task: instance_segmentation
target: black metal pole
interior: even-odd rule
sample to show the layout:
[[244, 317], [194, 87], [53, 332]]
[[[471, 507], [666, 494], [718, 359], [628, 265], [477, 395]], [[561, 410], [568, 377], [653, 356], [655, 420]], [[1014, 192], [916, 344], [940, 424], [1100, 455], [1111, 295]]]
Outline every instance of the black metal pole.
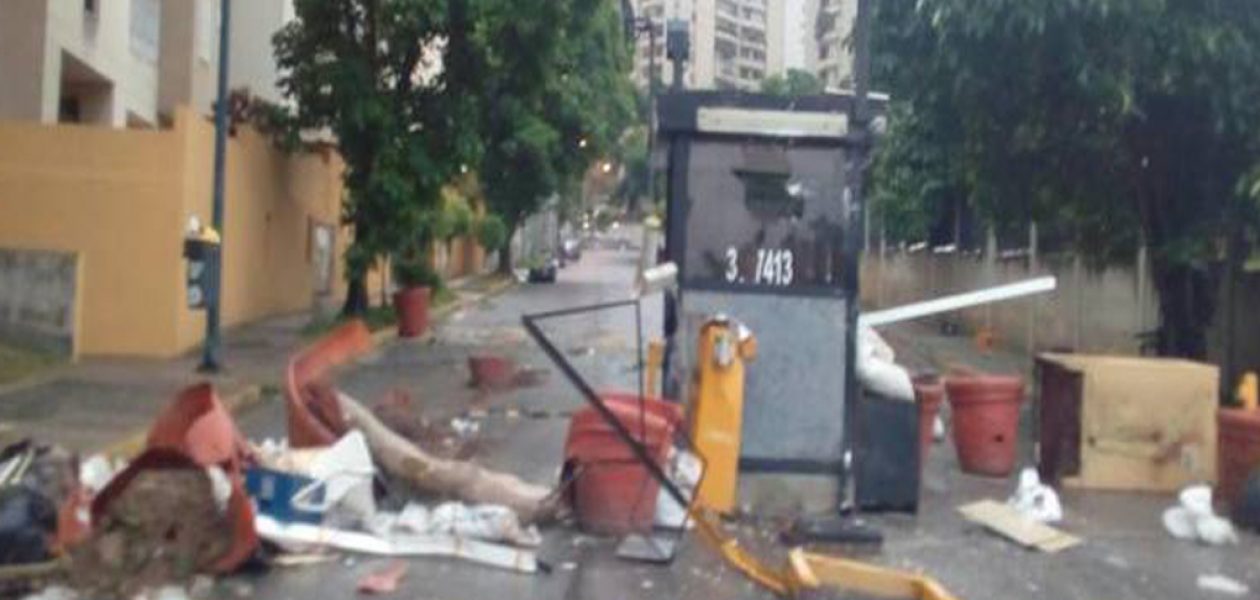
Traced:
[[[655, 188], [654, 157], [656, 130], [657, 60], [657, 37], [655, 28], [650, 20], [645, 19], [649, 36], [649, 51], [650, 49], [648, 83], [649, 105], [646, 181], [646, 194], [654, 208], [656, 201]], [[633, 211], [637, 217], [640, 208], [637, 199], [631, 199], [635, 204]]]
[[224, 233], [224, 185], [228, 108], [229, 101], [228, 92], [231, 0], [220, 0], [220, 18], [219, 67], [217, 86], [217, 98], [215, 106], [215, 138], [213, 174], [212, 225], [220, 237], [219, 259], [212, 261], [208, 275], [211, 281], [209, 286], [210, 292], [206, 306], [206, 326], [202, 360], [198, 371], [214, 374], [222, 369], [221, 358], [220, 307], [222, 276], [222, 264]]
[[855, 143], [852, 155], [848, 155], [850, 177], [844, 192], [848, 213], [845, 258], [845, 286], [850, 292], [846, 310], [845, 363], [845, 464], [841, 474], [841, 498], [849, 499], [854, 445], [856, 431], [855, 422], [860, 386], [856, 375], [857, 333], [860, 310], [860, 255], [864, 245], [862, 228], [864, 204], [863, 194], [864, 174], [871, 145], [869, 125], [870, 117], [868, 104], [870, 59], [870, 0], [857, 0], [857, 12], [854, 28], [855, 56], [854, 65], [855, 99], [851, 117], [853, 128], [851, 136]]

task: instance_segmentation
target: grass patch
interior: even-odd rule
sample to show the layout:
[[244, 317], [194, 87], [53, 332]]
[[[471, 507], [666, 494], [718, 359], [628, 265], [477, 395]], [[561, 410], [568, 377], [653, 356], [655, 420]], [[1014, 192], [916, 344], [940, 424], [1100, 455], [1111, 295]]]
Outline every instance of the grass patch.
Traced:
[[15, 382], [50, 367], [59, 362], [56, 358], [50, 355], [0, 344], [0, 384], [5, 384]]

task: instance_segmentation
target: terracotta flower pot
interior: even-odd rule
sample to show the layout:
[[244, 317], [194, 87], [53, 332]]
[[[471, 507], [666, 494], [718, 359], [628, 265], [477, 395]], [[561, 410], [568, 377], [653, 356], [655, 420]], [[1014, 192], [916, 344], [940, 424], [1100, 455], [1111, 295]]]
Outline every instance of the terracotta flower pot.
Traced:
[[1016, 463], [1018, 428], [1024, 389], [1023, 379], [1015, 376], [966, 375], [949, 377], [945, 382], [951, 407], [954, 438], [960, 466], [964, 472], [986, 476], [1005, 477], [1013, 471]]
[[945, 388], [939, 376], [931, 375], [915, 377], [913, 383], [917, 403], [919, 408], [920, 458], [920, 468], [923, 469], [933, 444], [933, 432], [935, 420], [945, 396]]
[[428, 324], [431, 289], [427, 287], [410, 287], [397, 291], [393, 297], [398, 323], [398, 333], [400, 337], [411, 338], [423, 335], [427, 330]]
[[1218, 412], [1218, 458], [1217, 462], [1218, 480], [1216, 497], [1228, 507], [1234, 507], [1247, 479], [1260, 465], [1260, 411], [1248, 411], [1230, 408], [1220, 408]]
[[504, 389], [510, 387], [514, 382], [517, 372], [516, 363], [512, 359], [498, 355], [483, 354], [469, 356], [468, 361], [470, 376], [470, 385], [483, 389]]

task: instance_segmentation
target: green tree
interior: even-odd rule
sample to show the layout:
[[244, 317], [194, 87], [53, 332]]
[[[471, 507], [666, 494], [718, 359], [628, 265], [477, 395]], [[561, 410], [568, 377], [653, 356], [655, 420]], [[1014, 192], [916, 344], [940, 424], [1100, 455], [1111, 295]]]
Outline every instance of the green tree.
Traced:
[[1147, 244], [1160, 307], [1159, 350], [1165, 354], [1201, 358], [1206, 352], [1206, 329], [1213, 318], [1216, 292], [1207, 267], [1243, 228], [1256, 226], [1257, 208], [1249, 175], [1260, 152], [1260, 3], [1243, 0], [1079, 0], [1071, 2], [1024, 2], [1016, 0], [923, 0], [875, 3], [873, 66], [876, 86], [890, 92], [895, 104], [889, 138], [876, 162], [873, 196], [880, 202], [900, 201], [900, 209], [930, 213], [932, 205], [960, 196], [994, 224], [1032, 219], [1074, 231], [1076, 246], [1098, 263], [1131, 255], [1139, 243]]
[[353, 229], [353, 241], [346, 254], [348, 292], [342, 312], [359, 315], [369, 306], [365, 275], [380, 257], [395, 255], [402, 262], [419, 264], [440, 220], [441, 190], [461, 164], [476, 153], [476, 140], [460, 123], [472, 110], [464, 97], [449, 93], [450, 70], [432, 74], [447, 35], [448, 9], [440, 0], [295, 0], [296, 18], [274, 37], [276, 59], [282, 73], [279, 84], [286, 97], [296, 102], [296, 110], [287, 121], [288, 137], [293, 140], [295, 131], [330, 131], [346, 164], [343, 218]]
[[786, 75], [775, 74], [763, 80], [760, 87], [763, 93], [780, 96], [795, 97], [807, 95], [815, 95], [824, 93], [825, 87], [821, 81], [812, 72], [793, 68], [787, 70]]
[[[616, 4], [610, 0], [449, 0], [465, 18], [456, 23], [450, 46], [466, 76], [460, 83], [465, 94], [482, 102], [478, 127], [484, 147], [479, 170], [490, 210], [502, 218], [509, 238], [525, 218], [537, 211], [543, 201], [554, 194], [573, 194], [580, 189], [580, 178], [594, 161], [603, 158], [629, 122], [634, 110], [628, 50]], [[500, 271], [513, 267], [510, 244], [500, 249]]]

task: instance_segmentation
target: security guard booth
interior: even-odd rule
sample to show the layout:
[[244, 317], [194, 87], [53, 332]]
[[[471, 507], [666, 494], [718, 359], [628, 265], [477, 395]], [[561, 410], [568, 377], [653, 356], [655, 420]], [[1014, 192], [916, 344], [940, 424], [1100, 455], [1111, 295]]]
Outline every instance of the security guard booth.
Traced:
[[[850, 175], [865, 164], [865, 138], [852, 132], [854, 97], [833, 95], [787, 98], [729, 92], [677, 92], [660, 97], [658, 108], [660, 134], [668, 149], [666, 255], [679, 266], [679, 287], [675, 306], [667, 306], [667, 336], [672, 339], [667, 381], [679, 398], [692, 398], [698, 337], [711, 317], [724, 314], [746, 325], [757, 338], [757, 359], [746, 366], [738, 503], [762, 514], [834, 509], [842, 501], [847, 475], [849, 405], [855, 380], [845, 349], [854, 347], [861, 224], [859, 179]], [[874, 100], [874, 112], [881, 112], [883, 100]]]

